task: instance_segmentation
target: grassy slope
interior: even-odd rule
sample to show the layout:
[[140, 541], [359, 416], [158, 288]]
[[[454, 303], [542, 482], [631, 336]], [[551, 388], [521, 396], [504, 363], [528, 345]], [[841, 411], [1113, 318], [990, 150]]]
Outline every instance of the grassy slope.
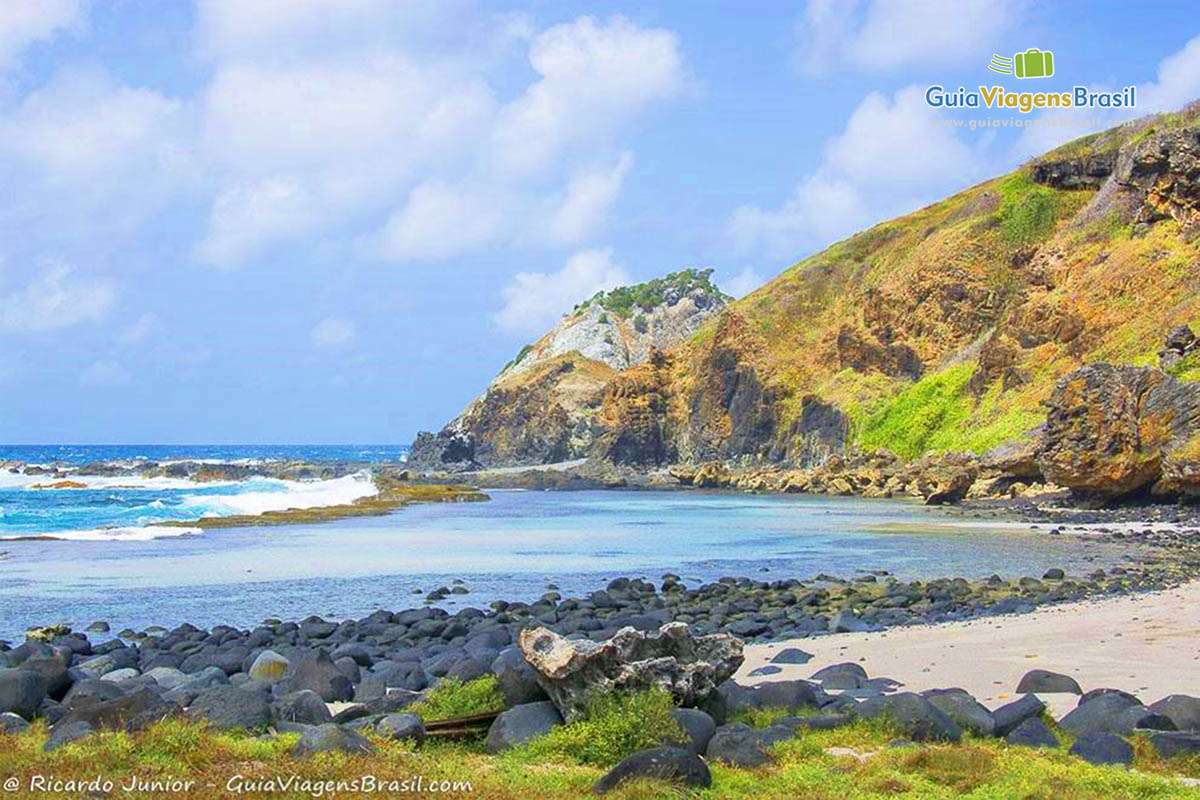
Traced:
[[[749, 323], [743, 354], [782, 396], [785, 423], [808, 393], [841, 407], [853, 418], [855, 443], [868, 447], [886, 447], [909, 458], [928, 451], [968, 450], [978, 452], [1019, 435], [1045, 419], [1042, 405], [1057, 378], [1081, 364], [1095, 361], [1152, 364], [1166, 330], [1175, 325], [1200, 321], [1200, 248], [1182, 239], [1177, 222], [1160, 222], [1138, 237], [1118, 214], [1081, 216], [1095, 190], [1061, 190], [1033, 183], [1029, 164], [1014, 172], [981, 184], [911, 214], [875, 226], [798, 263], [729, 309]], [[1012, 310], [1048, 310], [1081, 319], [1086, 334], [1072, 348], [1054, 340], [1019, 350], [1015, 367], [1028, 377], [1026, 383], [1006, 389], [997, 381], [976, 395], [967, 387], [984, 341], [998, 329], [1004, 337]], [[918, 354], [926, 369], [920, 381], [886, 375], [876, 369], [852, 369], [839, 362], [838, 333], [845, 330], [871, 341], [883, 325]], [[1150, 132], [1194, 121], [1195, 111], [1080, 139], [1042, 157], [1049, 161], [1110, 150]], [[718, 321], [706, 325], [684, 349], [683, 364], [693, 363], [711, 341]], [[1200, 377], [1200, 365], [1191, 362], [1179, 368], [1183, 377]], [[682, 373], [678, 385], [694, 391]]]

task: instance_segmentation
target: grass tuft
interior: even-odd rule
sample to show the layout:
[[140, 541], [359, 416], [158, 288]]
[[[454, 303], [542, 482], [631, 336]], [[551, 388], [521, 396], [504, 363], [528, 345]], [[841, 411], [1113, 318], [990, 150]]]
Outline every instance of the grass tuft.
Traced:
[[447, 678], [442, 680], [424, 699], [408, 707], [407, 711], [418, 715], [425, 721], [448, 719], [496, 711], [504, 710], [504, 700], [499, 688], [497, 678], [493, 675], [487, 675], [464, 683], [460, 680]]

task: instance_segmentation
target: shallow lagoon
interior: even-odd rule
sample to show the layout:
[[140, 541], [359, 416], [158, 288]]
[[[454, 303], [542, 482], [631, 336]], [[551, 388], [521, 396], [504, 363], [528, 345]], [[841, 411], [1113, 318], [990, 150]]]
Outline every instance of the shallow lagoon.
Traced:
[[1077, 575], [1123, 559], [1127, 546], [1048, 535], [1023, 523], [977, 520], [903, 501], [689, 492], [490, 492], [491, 502], [413, 506], [384, 517], [351, 519], [336, 523], [207, 531], [201, 536], [139, 541], [0, 541], [0, 638], [16, 638], [26, 626], [64, 621], [78, 628], [100, 618], [118, 628], [226, 623], [249, 628], [267, 616], [294, 619], [316, 614], [335, 619], [363, 616], [380, 607], [394, 610], [421, 604], [425, 592], [462, 578], [471, 592], [439, 604], [451, 610], [501, 599], [533, 601], [552, 580], [565, 597], [590, 592], [618, 575], [658, 580], [665, 571], [676, 572], [691, 586], [729, 575], [763, 579], [812, 578], [823, 572], [843, 577], [883, 568], [905, 580], [936, 577], [1037, 576], [1053, 565]]

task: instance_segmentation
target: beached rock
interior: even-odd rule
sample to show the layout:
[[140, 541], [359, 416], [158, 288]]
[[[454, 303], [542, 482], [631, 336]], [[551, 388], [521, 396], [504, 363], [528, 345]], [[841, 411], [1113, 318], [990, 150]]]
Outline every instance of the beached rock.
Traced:
[[1037, 747], [1056, 748], [1060, 746], [1060, 742], [1043, 720], [1037, 716], [1025, 720], [1005, 737], [1007, 744], [1029, 747]]
[[1200, 698], [1178, 694], [1168, 696], [1150, 705], [1149, 710], [1157, 714], [1163, 715], [1171, 719], [1178, 731], [1200, 731]]
[[1078, 739], [1070, 749], [1070, 753], [1077, 756], [1094, 765], [1127, 765], [1132, 762], [1134, 753], [1132, 747], [1122, 738], [1112, 733], [1101, 732], [1088, 734]]
[[805, 664], [813, 658], [813, 655], [798, 648], [784, 648], [778, 652], [775, 656], [770, 659], [771, 664], [794, 665], [801, 665]]
[[192, 680], [192, 677], [173, 667], [163, 666], [151, 668], [143, 674], [152, 679], [165, 690], [170, 690], [182, 685]]
[[712, 778], [707, 765], [694, 753], [676, 747], [660, 747], [637, 752], [625, 758], [597, 782], [593, 788], [595, 794], [605, 794], [627, 780], [637, 778], [652, 778], [691, 787], [704, 788], [711, 786]]
[[302, 659], [296, 663], [292, 672], [286, 683], [289, 692], [308, 690], [314, 691], [326, 702], [348, 701], [353, 698], [353, 682], [337, 668], [326, 651], [322, 649], [314, 656]]
[[920, 693], [925, 697], [937, 708], [944, 713], [963, 729], [981, 737], [991, 737], [995, 732], [995, 721], [990, 711], [963, 689], [946, 689], [944, 690], [933, 690]]
[[271, 650], [263, 650], [255, 659], [248, 672], [251, 679], [267, 681], [273, 683], [283, 680], [287, 673], [290, 663], [287, 658]]
[[598, 643], [581, 640], [569, 640], [545, 628], [525, 629], [520, 634], [519, 645], [526, 659], [538, 674], [538, 680], [566, 719], [570, 721], [582, 717], [589, 699], [595, 695], [660, 687], [669, 691], [680, 705], [695, 705], [709, 696], [720, 683], [733, 675], [743, 661], [743, 642], [726, 634], [693, 636], [685, 623], [670, 623], [651, 634], [625, 628], [606, 641]]
[[181, 708], [163, 699], [155, 691], [140, 689], [129, 694], [102, 701], [80, 703], [73, 706], [55, 723], [55, 727], [83, 721], [98, 729], [122, 730], [130, 732], [142, 730], [166, 718], [181, 714]]
[[20, 669], [35, 672], [41, 676], [46, 684], [46, 695], [55, 700], [61, 700], [69, 689], [73, 681], [63, 660], [56, 657], [50, 658], [28, 658], [20, 664]]
[[1132, 709], [1149, 713], [1140, 703], [1130, 701], [1129, 697], [1114, 693], [1106, 693], [1095, 697], [1081, 704], [1062, 718], [1059, 722], [1060, 727], [1077, 738], [1099, 733], [1124, 733], [1131, 729], [1126, 711]]
[[962, 736], [962, 729], [955, 721], [924, 697], [910, 692], [903, 692], [892, 695], [869, 698], [858, 705], [854, 712], [860, 717], [870, 719], [889, 719], [902, 734], [916, 742], [941, 741], [958, 742]]
[[271, 717], [275, 722], [286, 722], [310, 725], [320, 725], [335, 722], [325, 701], [317, 694], [310, 690], [302, 690], [282, 696], [270, 703]]
[[219, 730], [233, 730], [258, 731], [266, 728], [271, 720], [271, 709], [269, 701], [263, 696], [256, 693], [246, 692], [234, 686], [218, 686], [202, 692], [191, 705], [189, 709], [193, 714], [208, 721], [211, 725]]
[[994, 732], [996, 736], [1006, 736], [1014, 730], [1027, 719], [1039, 717], [1045, 710], [1045, 703], [1032, 694], [1026, 694], [1017, 700], [1000, 707], [992, 711], [994, 723]]
[[1180, 755], [1190, 756], [1200, 754], [1200, 734], [1189, 732], [1169, 732], [1159, 731], [1150, 734], [1149, 739], [1152, 746], [1159, 755], [1164, 758], [1170, 758]]
[[42, 675], [34, 671], [22, 669], [2, 669], [0, 673], [0, 713], [14, 713], [26, 719], [32, 719], [38, 708], [47, 695], [47, 681]]
[[846, 662], [828, 666], [814, 673], [810, 679], [819, 683], [826, 689], [851, 689], [858, 688], [861, 682], [867, 680], [867, 674], [864, 668], [859, 664], [851, 662]]
[[291, 754], [296, 757], [306, 757], [317, 753], [338, 752], [354, 755], [366, 755], [375, 752], [374, 746], [362, 735], [331, 723], [317, 726], [304, 732], [291, 750]]
[[401, 740], [409, 740], [419, 746], [424, 742], [426, 735], [426, 729], [421, 719], [418, 715], [410, 713], [399, 713], [386, 716], [376, 725], [376, 731], [392, 739]]
[[791, 730], [782, 726], [773, 726], [763, 729], [755, 729], [740, 722], [719, 726], [711, 737], [705, 754], [709, 760], [718, 760], [731, 765], [746, 768], [753, 768], [769, 763], [774, 759], [773, 746], [779, 742], [789, 740], [795, 736]]
[[95, 727], [84, 721], [78, 721], [67, 724], [54, 726], [43, 748], [44, 752], [51, 752], [66, 744], [95, 735], [97, 731]]
[[543, 735], [553, 728], [563, 724], [563, 718], [555, 704], [550, 701], [541, 701], [516, 706], [500, 714], [490, 727], [485, 742], [485, 750], [490, 753], [496, 753], [522, 744], [535, 737]]
[[1077, 681], [1069, 676], [1041, 669], [1035, 669], [1028, 672], [1022, 677], [1016, 689], [1017, 693], [1025, 694], [1042, 693], [1070, 693], [1082, 695], [1082, 690]]

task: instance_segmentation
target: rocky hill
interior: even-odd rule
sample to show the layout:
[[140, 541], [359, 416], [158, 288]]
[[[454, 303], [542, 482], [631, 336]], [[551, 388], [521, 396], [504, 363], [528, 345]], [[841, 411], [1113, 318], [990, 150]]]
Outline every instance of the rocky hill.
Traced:
[[711, 270], [683, 270], [648, 282], [601, 292], [577, 305], [554, 329], [523, 349], [498, 373], [483, 394], [436, 435], [422, 432], [414, 443], [408, 464], [420, 469], [445, 469], [546, 464], [587, 457], [595, 440], [594, 421], [609, 382], [621, 371], [649, 361], [654, 353], [679, 345], [725, 306], [729, 299], [711, 282]]
[[[477, 443], [546, 431], [555, 444], [522, 449], [530, 461], [586, 454], [608, 462], [641, 467], [719, 461], [735, 466], [813, 467], [833, 455], [881, 449], [907, 460], [938, 452], [982, 453], [1000, 444], [1020, 444], [1042, 428], [1057, 383], [1087, 363], [1159, 367], [1182, 381], [1200, 377], [1200, 349], [1163, 345], [1169, 332], [1200, 320], [1200, 110], [1193, 106], [1178, 113], [1147, 118], [1074, 141], [1017, 169], [903, 217], [879, 224], [792, 266], [753, 294], [706, 315], [696, 332], [672, 348], [664, 341], [645, 357], [603, 361], [603, 347], [582, 327], [573, 350], [563, 353], [566, 329], [548, 335], [530, 366], [510, 365], [486, 396], [504, 392], [502, 404], [481, 400], [455, 423]], [[588, 425], [570, 427], [582, 417], [527, 386], [559, 385], [570, 371], [587, 373], [574, 380]], [[573, 312], [593, 326], [603, 313], [594, 302]], [[493, 464], [513, 449], [498, 448]], [[1055, 474], [1069, 471], [1062, 456]], [[522, 386], [506, 382], [519, 371]]]

